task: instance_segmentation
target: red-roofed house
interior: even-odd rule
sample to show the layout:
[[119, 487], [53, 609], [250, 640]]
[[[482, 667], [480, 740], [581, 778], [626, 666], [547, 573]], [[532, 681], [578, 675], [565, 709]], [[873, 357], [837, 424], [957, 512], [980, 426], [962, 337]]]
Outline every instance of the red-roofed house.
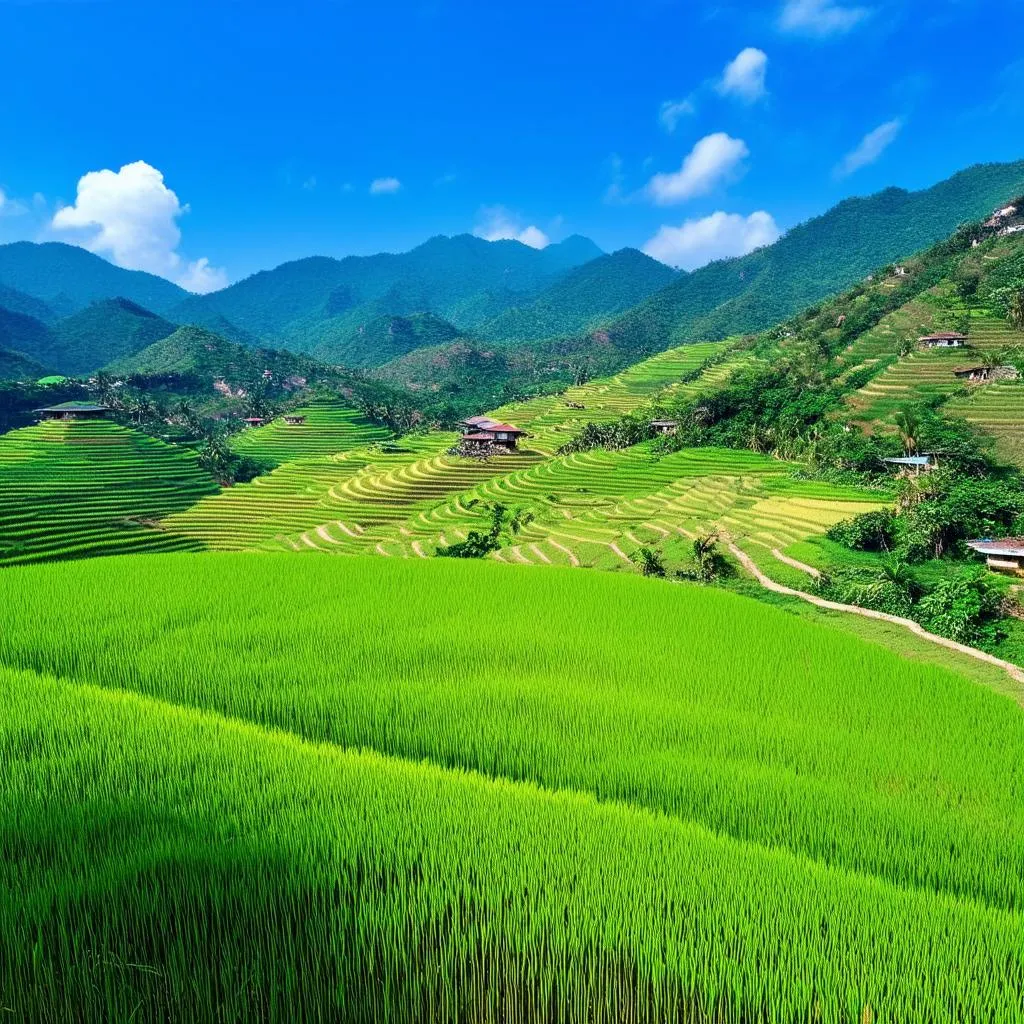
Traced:
[[463, 421], [465, 432], [462, 438], [462, 442], [472, 445], [492, 444], [514, 450], [517, 446], [518, 437], [526, 435], [524, 431], [513, 425], [496, 421], [487, 417], [473, 417]]

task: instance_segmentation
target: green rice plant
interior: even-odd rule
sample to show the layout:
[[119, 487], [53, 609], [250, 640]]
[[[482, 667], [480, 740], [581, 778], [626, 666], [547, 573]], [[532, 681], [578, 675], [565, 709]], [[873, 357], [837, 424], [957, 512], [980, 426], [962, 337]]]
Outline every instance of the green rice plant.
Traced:
[[728, 593], [629, 577], [526, 571], [489, 565], [207, 555], [117, 559], [10, 570], [0, 575], [0, 880], [0, 1002], [19, 1019], [151, 1020], [743, 1021], [1024, 1020], [1024, 720], [1015, 704], [960, 677]]

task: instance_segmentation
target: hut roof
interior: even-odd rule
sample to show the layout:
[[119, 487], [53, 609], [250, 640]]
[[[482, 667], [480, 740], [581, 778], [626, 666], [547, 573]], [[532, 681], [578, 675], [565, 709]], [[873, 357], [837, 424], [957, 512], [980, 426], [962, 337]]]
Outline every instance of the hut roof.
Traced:
[[108, 412], [107, 407], [100, 404], [69, 401], [55, 405], [41, 408], [34, 410], [38, 413], [56, 413], [79, 412], [83, 413], [94, 412]]
[[481, 425], [486, 431], [495, 432], [501, 432], [519, 434], [525, 433], [524, 431], [510, 424], [504, 423], [498, 423], [494, 421], [490, 421], [485, 425]]
[[948, 331], [944, 332], [938, 332], [919, 337], [920, 342], [951, 340], [967, 340], [967, 335], [957, 332]]
[[985, 538], [967, 541], [967, 546], [980, 553], [988, 555], [998, 555], [1024, 557], [1024, 537], [989, 538]]
[[933, 456], [929, 454], [923, 455], [887, 458], [883, 459], [884, 462], [890, 464], [912, 466], [926, 466], [931, 464]]

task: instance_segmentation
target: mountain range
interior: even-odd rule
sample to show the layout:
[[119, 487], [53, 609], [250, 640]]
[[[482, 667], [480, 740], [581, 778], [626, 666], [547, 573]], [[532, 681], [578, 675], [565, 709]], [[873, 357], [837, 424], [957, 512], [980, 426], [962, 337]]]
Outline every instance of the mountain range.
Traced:
[[762, 329], [858, 281], [876, 267], [917, 252], [1024, 191], [1024, 163], [975, 165], [928, 189], [913, 193], [893, 188], [866, 198], [850, 199], [788, 232], [776, 243], [739, 258], [715, 262], [691, 273], [679, 273], [630, 248], [607, 254], [578, 234], [540, 250], [509, 240], [490, 242], [468, 235], [434, 237], [407, 253], [345, 258], [312, 257], [287, 263], [208, 295], [192, 295], [154, 275], [121, 269], [82, 249], [58, 243], [0, 245], [0, 349], [7, 351], [0, 372], [46, 370], [76, 375], [131, 363], [131, 357], [186, 324], [197, 325], [244, 346], [282, 349], [350, 367], [379, 368], [380, 376], [418, 390], [445, 391], [445, 374], [456, 367], [461, 376], [481, 372], [511, 379], [583, 366], [600, 373], [675, 344]]

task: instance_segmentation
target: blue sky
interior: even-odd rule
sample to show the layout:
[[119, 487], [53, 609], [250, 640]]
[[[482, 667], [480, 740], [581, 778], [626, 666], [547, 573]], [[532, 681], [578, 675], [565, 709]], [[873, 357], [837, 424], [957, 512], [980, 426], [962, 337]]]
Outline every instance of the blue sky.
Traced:
[[758, 3], [583, 0], [328, 2], [148, 2], [144, 0], [0, 0], [0, 240], [60, 238], [86, 245], [118, 263], [154, 271], [201, 290], [299, 256], [404, 250], [439, 232], [519, 236], [531, 245], [583, 232], [608, 251], [631, 244], [686, 267], [760, 243], [850, 194], [867, 194], [889, 185], [924, 187], [971, 163], [1024, 157], [1024, 48], [1019, 43], [1024, 0], [774, 0]]

